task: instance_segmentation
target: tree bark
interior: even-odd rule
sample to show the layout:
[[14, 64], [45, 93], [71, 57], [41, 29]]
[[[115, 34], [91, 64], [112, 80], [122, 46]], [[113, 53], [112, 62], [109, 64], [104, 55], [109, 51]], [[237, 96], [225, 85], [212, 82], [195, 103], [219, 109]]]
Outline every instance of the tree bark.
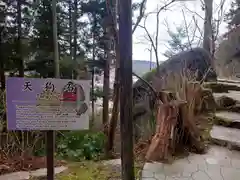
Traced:
[[114, 11], [112, 11], [113, 21], [114, 23], [112, 28], [115, 34], [113, 34], [114, 40], [114, 45], [116, 57], [115, 68], [114, 90], [113, 95], [114, 93], [113, 101], [113, 105], [112, 114], [109, 125], [108, 130], [108, 139], [107, 150], [112, 152], [114, 144], [115, 132], [117, 126], [117, 122], [119, 113], [119, 107], [120, 89], [120, 64], [119, 43], [118, 33], [117, 26], [117, 19], [118, 11], [117, 11], [119, 6], [117, 0], [114, 0], [112, 4], [114, 4], [109, 8]]
[[59, 63], [59, 55], [58, 40], [58, 36], [57, 19], [57, 11], [56, 13], [57, 6], [56, 8], [57, 4], [57, 0], [53, 0], [52, 4], [53, 4], [52, 10], [53, 18], [52, 16], [53, 21], [52, 19], [53, 25], [53, 39], [54, 51], [54, 55], [55, 71], [55, 77], [57, 78], [61, 77], [60, 76], [59, 68], [60, 70]]
[[73, 55], [72, 40], [72, 0], [69, 0], [68, 2], [69, 10], [68, 8], [69, 14], [69, 47], [71, 61], [73, 59]]
[[[54, 63], [55, 69], [54, 67], [55, 78], [59, 78], [60, 77], [59, 66], [59, 55], [58, 44], [58, 40], [57, 17], [57, 11], [56, 13], [57, 5], [57, 0], [52, 0], [52, 18], [51, 16], [52, 22], [52, 27], [53, 39], [52, 39], [54, 51]], [[47, 161], [47, 179], [49, 180], [53, 180], [54, 178], [54, 161], [55, 143], [55, 132], [51, 130], [50, 130], [46, 132], [46, 143]]]
[[1, 86], [1, 90], [4, 90], [5, 88], [5, 83], [6, 85], [5, 80], [5, 75], [4, 66], [4, 62], [5, 58], [3, 56], [4, 53], [2, 51], [2, 31], [0, 34], [0, 54], [1, 58], [0, 63], [0, 76]]
[[134, 165], [133, 142], [133, 115], [132, 111], [133, 107], [132, 78], [132, 0], [120, 0], [119, 3], [119, 10], [120, 8], [119, 17], [119, 41], [120, 63], [120, 117], [121, 147], [121, 156], [122, 180], [135, 180], [134, 173]]
[[[77, 29], [77, 22], [78, 6], [78, 1], [76, 0], [74, 0], [74, 6], [73, 21], [73, 59], [76, 64], [77, 58], [77, 34], [78, 36]], [[76, 79], [77, 77], [77, 73], [75, 69], [73, 72], [73, 78]]]
[[120, 88], [120, 75], [119, 58], [120, 60], [119, 53], [119, 49], [117, 48], [118, 46], [115, 47], [116, 57], [116, 64], [114, 86], [114, 90], [113, 94], [114, 94], [113, 100], [113, 104], [112, 115], [111, 117], [109, 126], [108, 131], [108, 151], [112, 151], [113, 150], [115, 134], [119, 112], [119, 106]]
[[[92, 82], [91, 88], [92, 86], [92, 122], [96, 121], [95, 120], [95, 105], [94, 100], [95, 102], [94, 95], [94, 81], [95, 69], [93, 65], [92, 70], [91, 74], [92, 72], [91, 78], [92, 76], [91, 84]], [[93, 30], [93, 41], [92, 56], [92, 60], [95, 61], [95, 52], [96, 46], [95, 39], [96, 31], [95, 33], [96, 23], [96, 17], [94, 13], [94, 23], [93, 27], [94, 25]]]
[[173, 135], [172, 135], [176, 125], [178, 116], [178, 109], [177, 105], [168, 103], [166, 104], [161, 104], [157, 112], [157, 116], [156, 133], [152, 139], [151, 144], [146, 155], [145, 159], [149, 161], [153, 161], [164, 160], [162, 161], [168, 160], [169, 155], [172, 153], [168, 150], [170, 150], [171, 140], [173, 140]]
[[111, 36], [110, 31], [111, 27], [107, 27], [105, 31], [105, 45], [106, 57], [104, 69], [104, 76], [103, 93], [103, 125], [105, 134], [108, 134], [108, 130], [107, 127], [109, 119], [109, 83], [109, 73], [111, 57], [111, 52], [110, 54], [111, 48]]
[[18, 23], [17, 28], [18, 32], [17, 43], [17, 53], [18, 65], [19, 77], [24, 77], [24, 64], [22, 52], [22, 27], [21, 29], [22, 21], [22, 14], [21, 10], [22, 4], [22, 0], [18, 0], [17, 3], [17, 25]]
[[[119, 50], [119, 42], [117, 24], [117, 18], [119, 10], [119, 5], [120, 1], [116, 0], [114, 0], [112, 4], [113, 4], [114, 10], [112, 14], [114, 16], [113, 19], [114, 24], [113, 26], [114, 30], [113, 31], [114, 33], [113, 38], [114, 36], [115, 46], [116, 60], [115, 71], [114, 90], [113, 95], [114, 93], [113, 104], [112, 115], [110, 121], [108, 129], [108, 150], [111, 151], [112, 151], [114, 145], [115, 131], [117, 126], [117, 122], [119, 113], [119, 108], [120, 80], [120, 68], [119, 63], [120, 59]], [[138, 18], [137, 22], [134, 26], [132, 30], [132, 34], [133, 34], [141, 21], [144, 15], [146, 3], [147, 0], [142, 0], [140, 10], [140, 14]]]
[[205, 12], [204, 29], [203, 46], [203, 48], [209, 52], [209, 54], [212, 54], [212, 49], [211, 47], [213, 30], [212, 29], [212, 18], [213, 4], [213, 0], [204, 0], [205, 4]]
[[5, 24], [5, 8], [1, 7], [0, 11], [1, 9], [0, 15], [1, 13], [0, 22], [0, 59], [1, 57], [0, 64], [0, 79], [1, 87], [0, 85], [1, 90], [4, 90], [5, 88], [5, 76], [4, 65], [5, 59], [3, 49], [2, 47], [3, 43], [3, 33], [5, 26], [4, 28]]

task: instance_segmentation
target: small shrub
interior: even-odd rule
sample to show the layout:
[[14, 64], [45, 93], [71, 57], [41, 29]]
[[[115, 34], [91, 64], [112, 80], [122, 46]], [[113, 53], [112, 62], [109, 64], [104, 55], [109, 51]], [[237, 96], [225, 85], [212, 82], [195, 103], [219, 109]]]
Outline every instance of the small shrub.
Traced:
[[152, 78], [156, 75], [157, 71], [157, 69], [155, 68], [150, 71], [144, 74], [142, 78], [147, 81], [148, 81], [148, 82], [152, 80]]
[[73, 131], [65, 133], [64, 133], [57, 143], [57, 153], [60, 157], [65, 158], [72, 160], [80, 160], [84, 159], [89, 160], [94, 160], [99, 159], [103, 153], [105, 141], [105, 136], [102, 132], [95, 133], [83, 131]]

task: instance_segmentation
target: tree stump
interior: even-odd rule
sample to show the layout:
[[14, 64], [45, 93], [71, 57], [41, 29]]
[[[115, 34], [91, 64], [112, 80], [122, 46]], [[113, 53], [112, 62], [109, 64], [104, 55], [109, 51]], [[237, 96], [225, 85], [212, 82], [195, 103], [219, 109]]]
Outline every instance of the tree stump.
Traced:
[[171, 141], [173, 137], [173, 131], [175, 128], [177, 121], [179, 109], [177, 104], [173, 103], [166, 103], [168, 104], [163, 104], [159, 106], [159, 108], [157, 112], [157, 116], [156, 133], [152, 139], [151, 144], [149, 148], [145, 158], [149, 161], [166, 160], [168, 159], [170, 152], [169, 152]]
[[188, 83], [185, 90], [185, 99], [187, 103], [183, 106], [180, 109], [180, 113], [181, 117], [180, 117], [179, 121], [182, 127], [179, 127], [181, 132], [178, 133], [178, 140], [179, 146], [191, 145], [189, 146], [194, 149], [194, 151], [201, 153], [204, 151], [204, 147], [202, 145], [201, 140], [201, 135], [200, 131], [196, 125], [196, 116], [201, 112], [203, 100], [203, 91], [199, 83]]

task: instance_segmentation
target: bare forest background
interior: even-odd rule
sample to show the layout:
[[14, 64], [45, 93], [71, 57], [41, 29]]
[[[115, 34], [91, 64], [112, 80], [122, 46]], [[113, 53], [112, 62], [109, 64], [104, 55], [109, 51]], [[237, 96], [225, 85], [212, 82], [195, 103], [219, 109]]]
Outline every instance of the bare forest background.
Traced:
[[[1, 90], [0, 113], [0, 158], [5, 160], [18, 154], [32, 156], [45, 155], [45, 143], [44, 132], [7, 132], [6, 106], [5, 99], [6, 76], [30, 77], [43, 78], [54, 77], [55, 71], [54, 59], [59, 59], [59, 73], [61, 79], [86, 79], [91, 80], [91, 126], [89, 132], [57, 132], [56, 144], [56, 152], [57, 156], [75, 160], [90, 159], [101, 159], [103, 153], [112, 156], [115, 149], [119, 149], [119, 112], [120, 76], [119, 31], [118, 27], [119, 21], [119, 8], [117, 0], [1, 0], [0, 4], [0, 84]], [[178, 54], [184, 51], [190, 51], [199, 46], [211, 55], [211, 64], [219, 77], [234, 79], [240, 78], [240, 0], [197, 0], [202, 15], [189, 8], [188, 3], [194, 3], [193, 1], [177, 0], [156, 0], [157, 6], [153, 11], [149, 11], [148, 6], [154, 0], [140, 0], [133, 1], [132, 8], [133, 20], [132, 33], [135, 38], [135, 32], [141, 30], [143, 36], [139, 37], [133, 46], [143, 45], [146, 49], [138, 54], [145, 54], [145, 61], [133, 61], [133, 77], [149, 86], [148, 78], [152, 76], [154, 72], [158, 72], [164, 60], [173, 58]], [[172, 27], [171, 22], [162, 18], [162, 14], [169, 11], [173, 11], [175, 6], [181, 6], [181, 12], [177, 15], [183, 17], [182, 21]], [[161, 28], [167, 29], [168, 39], [163, 42], [159, 40], [162, 38]], [[96, 107], [96, 103], [99, 99], [102, 106], [100, 110]], [[148, 25], [150, 17], [154, 22], [154, 28]], [[225, 31], [222, 30], [222, 24], [226, 24]], [[58, 27], [56, 33], [54, 27]], [[164, 52], [160, 49], [164, 46]]]

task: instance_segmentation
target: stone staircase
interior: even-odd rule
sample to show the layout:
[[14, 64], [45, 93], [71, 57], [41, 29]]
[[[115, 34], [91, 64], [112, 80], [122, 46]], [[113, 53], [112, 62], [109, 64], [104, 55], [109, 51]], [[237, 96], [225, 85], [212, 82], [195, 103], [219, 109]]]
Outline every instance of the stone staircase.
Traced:
[[[238, 114], [238, 112], [231, 112], [231, 110], [225, 111], [227, 110], [223, 110], [221, 111], [217, 111], [215, 114], [216, 118], [224, 121], [224, 123], [214, 125], [210, 133], [212, 139], [215, 144], [228, 147], [230, 149], [240, 150], [240, 110]], [[237, 101], [237, 104], [240, 104], [240, 91], [233, 91], [231, 90], [227, 93], [213, 93], [215, 99], [219, 98], [222, 96], [226, 96], [233, 99]], [[220, 82], [221, 84], [234, 85], [240, 87], [240, 82], [231, 82], [227, 81], [227, 82], [222, 81]]]
[[[227, 93], [213, 93], [216, 99], [222, 96], [227, 96], [238, 101], [237, 105], [239, 106], [235, 112], [231, 111], [226, 108], [220, 108], [224, 110], [215, 112], [216, 122], [214, 118], [214, 124], [210, 133], [212, 140], [216, 145], [210, 145], [208, 151], [204, 154], [198, 154], [190, 153], [188, 157], [176, 159], [172, 164], [168, 164], [156, 162], [151, 162], [145, 163], [141, 176], [141, 180], [239, 180], [240, 174], [240, 155], [239, 151], [234, 150], [240, 150], [240, 93], [240, 89], [236, 88], [236, 91], [232, 90]], [[235, 85], [240, 87], [240, 82], [229, 82], [221, 81], [220, 84], [225, 83], [231, 85]]]

